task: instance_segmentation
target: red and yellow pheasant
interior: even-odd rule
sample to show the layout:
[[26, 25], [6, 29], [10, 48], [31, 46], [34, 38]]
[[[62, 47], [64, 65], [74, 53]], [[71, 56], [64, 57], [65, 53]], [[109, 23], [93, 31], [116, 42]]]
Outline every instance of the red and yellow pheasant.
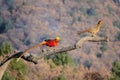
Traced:
[[40, 47], [44, 45], [51, 47], [53, 47], [57, 46], [60, 40], [60, 37], [56, 37], [55, 39], [47, 39], [42, 42], [31, 47], [25, 50], [17, 60], [18, 62], [19, 60], [23, 55], [32, 50], [35, 48]]

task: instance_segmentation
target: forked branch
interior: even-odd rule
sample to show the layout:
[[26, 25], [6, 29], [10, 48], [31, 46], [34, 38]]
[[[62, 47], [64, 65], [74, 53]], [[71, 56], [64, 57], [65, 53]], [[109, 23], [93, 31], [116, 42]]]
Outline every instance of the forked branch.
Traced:
[[[41, 52], [37, 55], [39, 56], [27, 55], [28, 56], [25, 55], [20, 58], [24, 59], [26, 61], [31, 62], [35, 64], [39, 63], [37, 61], [42, 58], [46, 56], [47, 56], [58, 53], [69, 51], [79, 48], [81, 48], [84, 43], [88, 41], [91, 42], [97, 42], [106, 41], [107, 43], [108, 39], [107, 37], [104, 38], [96, 36], [95, 37], [87, 36], [85, 37], [84, 37], [79, 40], [73, 45], [65, 47], [59, 48], [61, 49], [47, 50], [49, 49], [41, 50]], [[8, 56], [2, 60], [0, 62], [0, 67], [5, 64], [5, 63], [13, 58], [17, 58], [22, 55], [23, 52], [15, 51], [14, 53], [9, 56]], [[29, 52], [28, 54], [30, 54]]]

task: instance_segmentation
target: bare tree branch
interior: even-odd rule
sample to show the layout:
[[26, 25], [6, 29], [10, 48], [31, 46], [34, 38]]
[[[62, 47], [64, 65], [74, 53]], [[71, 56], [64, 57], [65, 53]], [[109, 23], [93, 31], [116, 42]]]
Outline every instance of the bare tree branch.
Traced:
[[8, 61], [4, 64], [4, 65], [0, 67], [0, 80], [1, 80], [3, 75], [4, 75], [4, 73], [6, 70], [11, 60], [10, 60]]
[[[83, 44], [84, 43], [88, 41], [91, 42], [97, 42], [106, 41], [107, 43], [108, 39], [106, 36], [106, 38], [98, 37], [99, 36], [93, 37], [88, 36], [86, 37], [81, 38], [78, 42], [77, 42], [73, 45], [66, 47], [62, 47], [61, 49], [47, 50], [49, 49], [41, 50], [41, 51], [38, 55], [37, 57], [36, 55], [36, 57], [32, 55], [29, 55], [25, 56], [27, 55], [22, 56], [22, 60], [23, 59], [26, 61], [31, 62], [35, 64], [37, 64], [37, 61], [42, 58], [46, 56], [52, 55], [53, 54], [60, 53], [73, 50], [79, 48], [81, 48]], [[1, 61], [0, 62], [0, 67], [5, 64], [5, 63], [13, 58], [17, 58], [21, 55], [22, 55], [23, 52], [17, 51], [15, 51], [14, 54], [12, 54], [9, 56], [5, 58]]]
[[[101, 42], [101, 41], [105, 41], [108, 42], [109, 41], [107, 37], [103, 38], [97, 36], [96, 37], [90, 37], [90, 36], [84, 37], [80, 39], [79, 41], [76, 42], [75, 44], [67, 47], [63, 47], [61, 49], [55, 49], [51, 51], [47, 51], [46, 49], [44, 52], [39, 53], [39, 56], [38, 57], [40, 57], [40, 58], [43, 57], [43, 56], [41, 56], [41, 54], [44, 54], [44, 56], [48, 56], [53, 54], [62, 53], [63, 52], [74, 50], [74, 49], [81, 48], [84, 42], [85, 43], [86, 42], [89, 41], [89, 42]], [[40, 56], [41, 56], [41, 57]]]
[[[24, 52], [18, 52], [17, 50], [17, 53], [15, 49], [15, 52], [12, 54], [8, 56], [7, 56], [0, 62], [0, 66], [1, 66], [7, 62], [8, 61], [12, 59], [13, 58], [17, 58]], [[33, 62], [34, 64], [38, 64], [37, 63], [33, 58], [31, 55], [27, 56], [28, 57], [24, 56], [20, 57], [29, 62]]]

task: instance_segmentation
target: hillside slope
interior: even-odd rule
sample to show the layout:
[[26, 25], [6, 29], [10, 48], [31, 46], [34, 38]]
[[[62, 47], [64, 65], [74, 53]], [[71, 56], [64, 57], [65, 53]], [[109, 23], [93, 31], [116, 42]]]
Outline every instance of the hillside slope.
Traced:
[[[59, 47], [68, 46], [75, 43], [81, 36], [77, 35], [76, 34], [77, 31], [81, 31], [89, 28], [94, 26], [97, 22], [97, 21], [101, 19], [105, 22], [104, 23], [98, 35], [103, 36], [108, 36], [110, 40], [110, 42], [106, 43], [87, 43], [80, 49], [68, 52], [71, 54], [77, 65], [84, 65], [89, 60], [92, 64], [91, 69], [98, 71], [102, 71], [111, 69], [112, 65], [111, 63], [116, 60], [120, 58], [120, 49], [119, 51], [120, 45], [120, 7], [120, 2], [116, 0], [86, 0], [9, 0], [3, 1], [5, 0], [0, 0], [0, 34], [0, 43], [1, 43], [5, 40], [12, 42], [13, 47], [19, 50], [23, 50], [28, 48], [28, 47], [40, 42], [45, 39], [48, 38], [53, 38], [57, 36], [61, 36], [61, 41]], [[49, 67], [44, 60], [42, 64], [38, 64], [37, 66], [32, 64], [26, 63], [30, 68], [28, 76], [28, 80], [38, 80], [37, 78], [42, 77], [40, 78], [44, 80], [50, 78], [48, 77], [53, 77], [60, 74], [58, 74], [50, 71]], [[66, 75], [67, 77], [71, 75]], [[85, 35], [89, 35], [87, 34], [85, 33]], [[47, 76], [47, 78], [44, 77]], [[75, 79], [76, 80], [80, 78]], [[47, 74], [45, 73], [48, 72]], [[55, 75], [50, 75], [53, 74]]]

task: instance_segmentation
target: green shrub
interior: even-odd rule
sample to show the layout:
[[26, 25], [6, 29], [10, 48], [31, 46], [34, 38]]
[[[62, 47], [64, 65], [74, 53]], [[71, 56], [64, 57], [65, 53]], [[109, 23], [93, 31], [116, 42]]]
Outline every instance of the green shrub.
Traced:
[[96, 55], [99, 59], [100, 57], [101, 59], [102, 55], [101, 53], [97, 53]]
[[104, 33], [100, 34], [100, 37], [106, 37], [106, 35], [107, 34]]
[[4, 55], [5, 54], [11, 53], [13, 49], [11, 44], [8, 42], [3, 42], [1, 47], [0, 48], [0, 56]]
[[80, 22], [82, 20], [81, 17], [77, 17], [73, 16], [72, 23], [71, 21], [72, 24], [76, 22]]
[[120, 79], [120, 62], [118, 61], [117, 61], [113, 63], [112, 72], [118, 76], [119, 76]]
[[74, 16], [75, 10], [73, 9], [71, 9], [66, 12], [72, 17]]
[[99, 48], [102, 50], [100, 51], [104, 52], [108, 49], [107, 48], [106, 46], [103, 46]]
[[24, 44], [28, 46], [32, 43], [30, 39], [25, 39], [21, 40]]
[[111, 71], [112, 77], [107, 80], [120, 80], [120, 61], [115, 61], [113, 64], [112, 70]]
[[111, 14], [114, 12], [113, 8], [109, 5], [107, 5], [108, 12]]
[[0, 18], [0, 33], [4, 33], [8, 31], [10, 29], [12, 29], [16, 26], [14, 26], [12, 21], [9, 19], [10, 20], [5, 20], [2, 18]]
[[102, 46], [100, 48], [101, 51], [103, 52], [107, 50], [107, 47], [106, 42], [102, 42], [101, 44]]
[[114, 26], [119, 28], [120, 30], [120, 20], [117, 20], [113, 22], [113, 24]]
[[116, 40], [120, 41], [120, 33], [118, 33], [116, 37]]
[[63, 76], [65, 75], [61, 75], [57, 76], [54, 80], [68, 80]]
[[106, 46], [108, 44], [105, 42], [101, 42], [101, 45]]
[[3, 18], [0, 18], [0, 26], [1, 26], [3, 22]]
[[24, 79], [25, 75], [29, 74], [28, 73], [28, 69], [26, 65], [21, 61], [17, 62], [16, 59], [13, 59], [10, 63], [7, 73], [6, 71], [5, 74], [3, 76], [2, 80], [26, 80]]
[[14, 77], [12, 77], [9, 73], [5, 72], [2, 78], [2, 80], [15, 80]]
[[79, 3], [80, 2], [83, 0], [74, 0]]
[[89, 16], [96, 15], [96, 12], [94, 8], [89, 8], [91, 9], [87, 9], [87, 13]]
[[27, 5], [26, 1], [23, 1], [22, 5]]
[[73, 60], [71, 56], [66, 52], [64, 52], [62, 53], [56, 54], [52, 59], [55, 64], [59, 66], [60, 65], [64, 65], [62, 66], [67, 65], [73, 65]]
[[74, 0], [78, 3], [79, 3], [83, 0]]
[[21, 61], [18, 61], [17, 63], [16, 59], [15, 59], [11, 61], [10, 66], [10, 70], [13, 71], [11, 70], [16, 70], [17, 73], [22, 75], [26, 75], [28, 73], [28, 69], [26, 65]]
[[15, 5], [15, 0], [5, 0], [6, 3], [9, 8], [9, 10], [10, 10], [14, 9]]
[[91, 61], [87, 60], [84, 62], [85, 67], [87, 67], [89, 69], [91, 67], [92, 63]]

